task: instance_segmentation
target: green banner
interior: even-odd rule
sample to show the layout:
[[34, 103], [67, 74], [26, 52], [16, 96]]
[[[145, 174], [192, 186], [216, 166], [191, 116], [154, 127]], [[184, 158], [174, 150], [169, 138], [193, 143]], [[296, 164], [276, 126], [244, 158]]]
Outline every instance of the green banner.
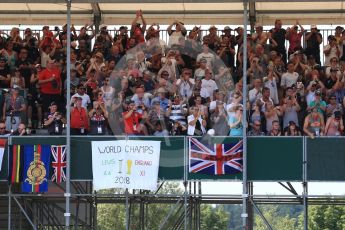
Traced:
[[335, 138], [328, 138], [317, 138], [313, 139], [307, 138], [307, 161], [308, 165], [307, 170], [307, 181], [345, 181], [345, 140], [343, 137]]
[[250, 137], [248, 140], [248, 181], [302, 181], [303, 177], [302, 171], [303, 151], [303, 137], [290, 138], [280, 137]]

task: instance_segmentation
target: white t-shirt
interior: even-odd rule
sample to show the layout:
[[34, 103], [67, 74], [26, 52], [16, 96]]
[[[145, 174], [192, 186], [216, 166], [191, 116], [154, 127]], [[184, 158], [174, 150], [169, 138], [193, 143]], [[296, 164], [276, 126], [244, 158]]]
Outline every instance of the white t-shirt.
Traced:
[[210, 97], [212, 101], [213, 97], [213, 92], [218, 89], [217, 85], [215, 81], [211, 79], [207, 80], [206, 79], [202, 79], [200, 95], [205, 98]]
[[284, 87], [291, 87], [292, 85], [297, 83], [298, 76], [299, 76], [297, 72], [292, 72], [294, 73], [285, 72], [287, 73], [282, 74], [281, 82], [281, 86]]
[[213, 67], [213, 65], [215, 61], [215, 56], [211, 53], [201, 53], [197, 55], [197, 62], [198, 62], [203, 58], [207, 60], [207, 64], [206, 64], [208, 68], [212, 69]]
[[[194, 135], [195, 129], [195, 127], [196, 125], [193, 126], [189, 124], [189, 123], [195, 119], [195, 118], [193, 114], [189, 116], [188, 115], [187, 122], [188, 120], [188, 125], [187, 134], [190, 135]], [[206, 134], [206, 130], [205, 128], [202, 124], [202, 120], [201, 116], [199, 116], [198, 121], [199, 121], [201, 125], [201, 129], [204, 135], [205, 132]]]

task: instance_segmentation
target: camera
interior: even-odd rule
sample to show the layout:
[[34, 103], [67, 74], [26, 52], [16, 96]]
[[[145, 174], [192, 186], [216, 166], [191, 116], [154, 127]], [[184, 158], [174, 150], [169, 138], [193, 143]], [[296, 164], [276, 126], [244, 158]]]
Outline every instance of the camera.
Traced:
[[54, 31], [59, 32], [57, 31], [61, 31], [60, 30], [58, 26], [55, 26], [54, 29]]

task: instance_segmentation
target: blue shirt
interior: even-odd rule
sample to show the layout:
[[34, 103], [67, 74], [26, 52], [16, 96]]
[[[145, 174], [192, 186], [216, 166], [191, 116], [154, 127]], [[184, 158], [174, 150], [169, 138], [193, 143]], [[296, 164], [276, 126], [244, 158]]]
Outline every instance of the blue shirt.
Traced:
[[[243, 127], [242, 123], [239, 123], [236, 127], [232, 128], [231, 129], [229, 135], [230, 136], [242, 136], [243, 134]], [[229, 124], [235, 123], [239, 120], [234, 116], [231, 116], [229, 119]]]

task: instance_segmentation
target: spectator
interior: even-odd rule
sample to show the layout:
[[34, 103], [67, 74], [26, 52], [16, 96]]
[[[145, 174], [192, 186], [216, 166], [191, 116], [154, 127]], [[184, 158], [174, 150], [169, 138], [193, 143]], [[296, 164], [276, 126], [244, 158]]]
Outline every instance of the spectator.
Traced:
[[[166, 124], [166, 117], [165, 110], [163, 110], [160, 106], [160, 102], [158, 101], [154, 101], [152, 105], [152, 108], [149, 110], [147, 120], [146, 118], [146, 123], [148, 126], [150, 132], [148, 132], [152, 134], [155, 132], [156, 128], [156, 123], [158, 122]], [[164, 128], [166, 127], [162, 127], [160, 128]]]
[[[133, 21], [131, 27], [131, 37], [134, 37], [136, 41], [137, 44], [144, 42], [145, 42], [144, 34], [146, 30], [146, 20], [144, 19], [143, 12], [140, 10], [139, 9], [136, 13], [136, 17]], [[138, 22], [139, 18], [141, 19], [142, 23], [142, 25]]]
[[281, 87], [284, 89], [288, 88], [286, 87], [291, 87], [292, 85], [296, 85], [299, 75], [294, 70], [294, 64], [291, 62], [290, 61], [287, 65], [287, 72], [282, 75], [281, 82]]
[[259, 120], [255, 120], [252, 126], [250, 131], [249, 131], [247, 135], [250, 136], [265, 136], [265, 133], [261, 130], [261, 126], [262, 126], [260, 121]]
[[291, 95], [289, 97], [288, 95], [284, 103], [281, 108], [284, 115], [283, 116], [283, 129], [287, 128], [291, 122], [295, 122], [293, 123], [298, 124], [298, 113], [300, 110], [300, 106], [296, 97]]
[[173, 99], [172, 103], [171, 101], [168, 108], [166, 111], [166, 117], [168, 117], [173, 124], [178, 123], [179, 126], [186, 126], [186, 117], [188, 110], [184, 100], [181, 100], [181, 95], [180, 97], [177, 93], [173, 98]]
[[216, 51], [216, 50], [219, 46], [221, 42], [221, 40], [219, 36], [217, 34], [217, 30], [218, 28], [216, 26], [212, 25], [209, 29], [209, 34], [203, 37], [203, 43], [207, 45], [209, 49], [213, 50], [211, 51]]
[[326, 107], [326, 116], [327, 118], [333, 115], [336, 111], [340, 112], [341, 115], [343, 115], [343, 108], [341, 104], [337, 102], [336, 97], [333, 93], [329, 98], [329, 102]]
[[155, 125], [155, 129], [153, 130], [155, 130], [153, 134], [155, 136], [168, 136], [169, 134], [169, 133], [165, 127], [163, 130], [163, 125], [165, 124], [160, 121], [157, 121]]
[[82, 98], [82, 108], [83, 106], [86, 110], [87, 108], [91, 103], [91, 101], [89, 95], [85, 93], [86, 89], [84, 85], [80, 84], [79, 84], [77, 89], [77, 93], [76, 93], [72, 96], [71, 101], [73, 101], [73, 98], [78, 97]]
[[107, 130], [106, 125], [107, 127], [107, 123], [108, 113], [104, 104], [103, 105], [98, 103], [98, 101], [95, 101], [93, 105], [93, 107], [88, 114], [90, 119], [90, 134], [93, 135], [105, 135]]
[[52, 102], [49, 107], [50, 111], [48, 111], [50, 112], [45, 114], [44, 122], [44, 126], [47, 128], [49, 136], [50, 135], [61, 135], [63, 131], [63, 125], [65, 122], [62, 115], [57, 109], [57, 104], [54, 102]]
[[192, 114], [188, 116], [187, 120], [188, 122], [188, 129], [187, 134], [191, 136], [201, 136], [206, 133], [206, 128], [207, 124], [205, 118], [200, 110], [197, 106], [194, 106], [192, 109]]
[[316, 136], [323, 136], [324, 134], [324, 130], [325, 126], [324, 123], [324, 119], [321, 113], [319, 113], [317, 107], [313, 107], [311, 110], [311, 114], [310, 112], [306, 117], [304, 121], [304, 125], [303, 130], [307, 135], [313, 139]]
[[301, 133], [298, 127], [297, 127], [295, 122], [293, 121], [289, 121], [289, 125], [288, 126], [285, 130], [286, 130], [285, 132], [285, 136], [301, 136]]
[[127, 135], [141, 135], [141, 134], [145, 135], [149, 134], [145, 126], [142, 122], [143, 119], [146, 119], [147, 115], [146, 111], [142, 114], [138, 113], [134, 101], [130, 100], [127, 100], [126, 103], [128, 106], [126, 111], [122, 113], [123, 121], [124, 121], [125, 133]]
[[274, 28], [270, 30], [271, 36], [277, 44], [277, 46], [272, 49], [278, 52], [278, 53], [281, 57], [283, 62], [286, 63], [287, 58], [286, 54], [285, 41], [286, 30], [282, 28], [282, 22], [280, 19], [276, 19], [275, 22], [275, 26]]
[[5, 136], [10, 135], [10, 132], [6, 130], [6, 126], [5, 122], [0, 121], [0, 136]]
[[2, 56], [0, 56], [0, 88], [9, 88], [10, 84], [10, 71], [8, 65], [6, 63], [6, 58]]
[[[289, 56], [295, 52], [296, 50], [300, 50], [302, 48], [301, 43], [301, 39], [304, 32], [304, 29], [300, 24], [298, 20], [296, 20], [296, 22], [291, 28], [289, 27], [287, 28], [285, 37], [289, 42], [288, 56]], [[298, 26], [299, 26], [301, 31], [299, 33], [298, 30]]]
[[282, 134], [280, 128], [279, 122], [278, 120], [274, 120], [273, 122], [272, 120], [272, 128], [271, 130], [268, 134], [268, 136], [282, 136]]
[[241, 106], [237, 106], [234, 111], [235, 111], [235, 114], [229, 117], [229, 119], [228, 124], [230, 128], [230, 132], [229, 135], [232, 136], [242, 136], [243, 134], [243, 125], [242, 121], [243, 111], [243, 107]]
[[187, 69], [183, 69], [182, 72], [181, 78], [176, 81], [176, 85], [177, 91], [183, 98], [190, 98], [192, 95], [192, 91], [195, 85], [195, 82], [193, 78], [191, 78], [192, 71], [191, 70], [186, 68]]
[[18, 126], [18, 128], [10, 135], [13, 136], [26, 136], [30, 134], [29, 131], [30, 133], [30, 131], [26, 129], [26, 125], [24, 123], [20, 123]]
[[26, 107], [25, 102], [23, 96], [19, 95], [20, 91], [18, 88], [14, 88], [16, 89], [11, 89], [11, 93], [10, 94], [6, 96], [5, 101], [3, 107], [3, 120], [5, 121], [6, 127], [6, 131], [9, 131], [13, 132], [13, 131], [18, 129], [19, 124], [21, 124], [22, 120], [21, 118], [24, 111], [25, 112], [26, 111]]
[[200, 95], [204, 98], [210, 98], [210, 100], [213, 100], [213, 95], [216, 90], [218, 90], [217, 84], [216, 83], [212, 78], [212, 71], [208, 69], [206, 69], [205, 72], [205, 77], [201, 82], [201, 88]]
[[151, 102], [151, 107], [157, 100], [160, 104], [160, 107], [164, 110], [166, 110], [168, 107], [169, 103], [169, 99], [166, 98], [166, 90], [162, 87], [157, 90], [157, 97], [153, 98]]
[[89, 127], [89, 123], [87, 114], [87, 110], [82, 106], [82, 97], [73, 97], [71, 100], [72, 104], [71, 111], [71, 135], [87, 135]]
[[40, 86], [40, 90], [42, 101], [42, 108], [44, 112], [47, 112], [49, 106], [52, 101], [55, 101], [58, 106], [58, 109], [61, 105], [60, 104], [61, 86], [62, 87], [61, 73], [60, 69], [56, 66], [55, 60], [48, 60], [47, 63], [46, 69], [45, 69], [39, 73], [39, 79], [38, 83]]
[[336, 40], [335, 36], [331, 35], [329, 35], [327, 41], [328, 39], [328, 45], [325, 46], [323, 50], [323, 51], [325, 55], [324, 66], [330, 66], [330, 62], [332, 58], [336, 58], [339, 59], [342, 55], [342, 47], [340, 47]]
[[[174, 45], [179, 44], [179, 39], [182, 38], [184, 39], [187, 33], [187, 32], [186, 28], [185, 28], [183, 23], [176, 20], [167, 28], [167, 29], [169, 36], [169, 40], [168, 47], [172, 47]], [[175, 26], [175, 30], [172, 30], [173, 26]]]
[[216, 106], [213, 113], [211, 114], [210, 119], [211, 123], [211, 127], [215, 130], [215, 135], [220, 136], [227, 136], [229, 133], [229, 126], [227, 125], [228, 119], [228, 117], [224, 107], [224, 103], [220, 101], [216, 101]]
[[306, 51], [305, 49], [306, 55], [311, 55], [315, 57], [315, 59], [316, 63], [321, 64], [320, 59], [320, 45], [322, 42], [322, 36], [318, 29], [317, 30], [317, 26], [314, 24], [310, 26], [311, 30], [310, 32], [306, 33], [305, 39], [306, 41]]
[[325, 135], [328, 136], [341, 136], [344, 130], [344, 126], [341, 112], [339, 111], [335, 111], [333, 114], [333, 116], [330, 116], [327, 120], [325, 128]]

